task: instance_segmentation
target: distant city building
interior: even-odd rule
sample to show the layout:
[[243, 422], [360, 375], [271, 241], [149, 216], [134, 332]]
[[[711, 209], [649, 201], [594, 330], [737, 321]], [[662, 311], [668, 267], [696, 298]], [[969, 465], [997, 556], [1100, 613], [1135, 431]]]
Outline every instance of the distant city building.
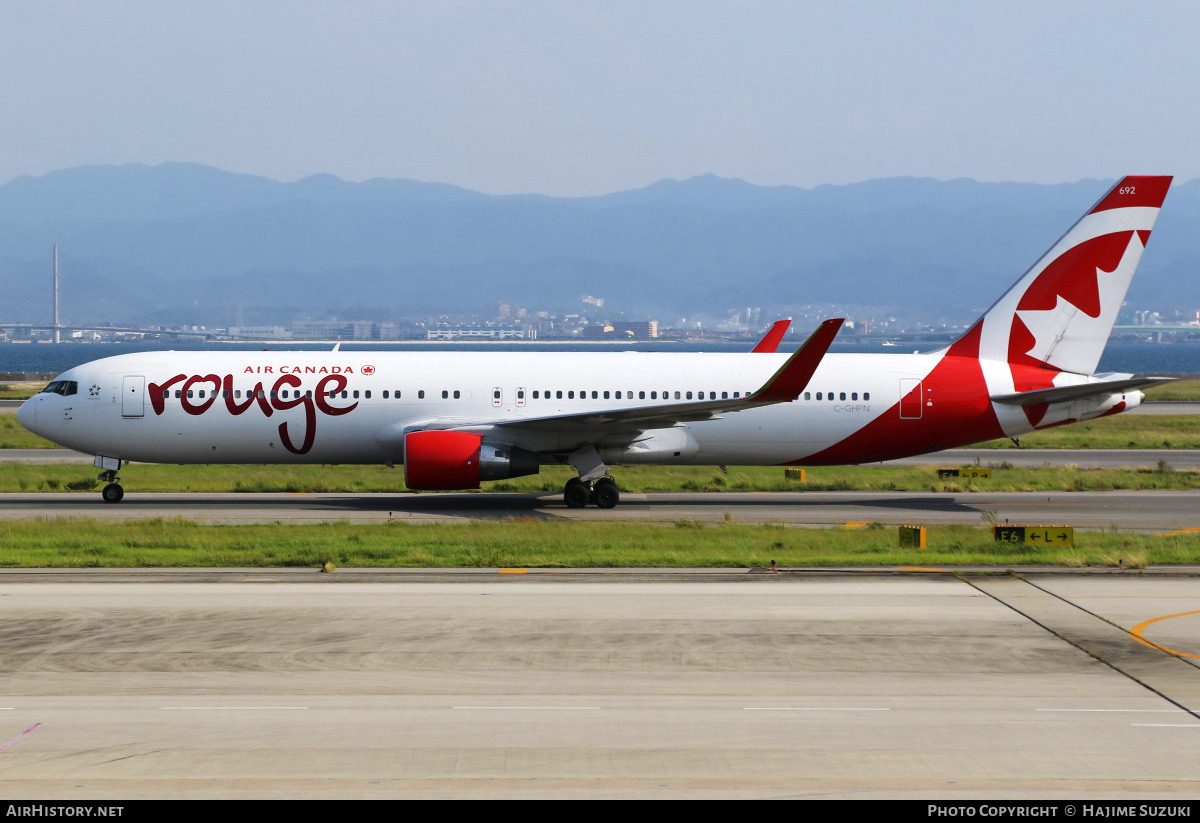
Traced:
[[269, 326], [253, 327], [238, 326], [229, 328], [227, 333], [230, 337], [246, 339], [287, 339], [293, 336], [292, 332], [280, 326]]
[[616, 337], [625, 337], [629, 336], [640, 339], [658, 338], [659, 334], [657, 321], [613, 322], [611, 328]]
[[537, 330], [530, 328], [506, 327], [440, 327], [427, 330], [425, 339], [432, 340], [476, 339], [481, 340], [504, 340], [537, 339]]
[[591, 324], [582, 328], [581, 336], [586, 339], [602, 339], [614, 332], [614, 326], [605, 324]]
[[291, 335], [297, 339], [389, 340], [398, 339], [399, 333], [397, 325], [393, 323], [376, 323], [369, 321], [294, 321], [291, 325]]

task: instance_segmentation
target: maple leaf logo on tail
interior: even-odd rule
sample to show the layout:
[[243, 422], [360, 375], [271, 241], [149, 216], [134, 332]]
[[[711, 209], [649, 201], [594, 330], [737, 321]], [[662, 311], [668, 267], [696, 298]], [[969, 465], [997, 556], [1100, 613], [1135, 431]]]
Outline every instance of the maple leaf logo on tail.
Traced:
[[[979, 355], [984, 362], [989, 394], [996, 395], [1052, 388], [1061, 373], [1092, 375], [1101, 356], [1172, 178], [1168, 177], [1132, 176], [1123, 178], [1056, 243], [984, 316]], [[1046, 408], [1024, 407], [1030, 423], [1037, 425]]]

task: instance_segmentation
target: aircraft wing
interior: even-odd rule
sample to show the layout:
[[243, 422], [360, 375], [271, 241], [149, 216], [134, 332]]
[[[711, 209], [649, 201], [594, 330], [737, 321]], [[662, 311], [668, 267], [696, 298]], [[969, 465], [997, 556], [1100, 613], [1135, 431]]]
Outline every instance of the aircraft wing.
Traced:
[[1147, 376], [1137, 377], [1129, 374], [1121, 379], [1096, 382], [1071, 386], [1058, 387], [1004, 395], [995, 395], [990, 398], [993, 402], [1009, 405], [1027, 406], [1054, 403], [1067, 402], [1159, 385], [1172, 381], [1177, 378]]
[[779, 344], [791, 323], [791, 318], [787, 319], [776, 321], [752, 350], [752, 353], [775, 353]]
[[469, 431], [474, 428], [502, 426], [509, 429], [554, 431], [595, 430], [609, 432], [616, 430], [640, 431], [645, 429], [669, 427], [678, 423], [713, 419], [723, 414], [795, 400], [805, 388], [825, 355], [844, 320], [832, 319], [823, 322], [809, 338], [761, 388], [746, 397], [620, 408], [574, 414], [483, 420], [434, 420], [422, 428]]

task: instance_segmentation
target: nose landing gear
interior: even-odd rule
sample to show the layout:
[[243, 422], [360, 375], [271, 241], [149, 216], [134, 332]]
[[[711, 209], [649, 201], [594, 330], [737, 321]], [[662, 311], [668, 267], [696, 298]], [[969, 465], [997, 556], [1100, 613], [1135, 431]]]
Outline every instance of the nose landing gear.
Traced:
[[593, 502], [600, 508], [608, 509], [615, 508], [619, 501], [619, 491], [615, 481], [611, 476], [604, 476], [594, 481], [584, 482], [577, 478], [573, 478], [567, 482], [564, 491], [564, 501], [568, 508], [582, 508]]

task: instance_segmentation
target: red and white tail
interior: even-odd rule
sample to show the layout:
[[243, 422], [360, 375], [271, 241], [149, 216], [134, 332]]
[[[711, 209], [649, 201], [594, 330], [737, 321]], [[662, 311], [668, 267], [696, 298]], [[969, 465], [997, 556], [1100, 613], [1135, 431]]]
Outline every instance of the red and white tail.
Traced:
[[1039, 426], [1056, 425], [1096, 410], [1077, 412], [1065, 407], [1047, 417], [1048, 404], [1067, 386], [1097, 382], [1092, 378], [1170, 184], [1170, 176], [1128, 176], [1111, 188], [1005, 295], [991, 307], [957, 346], [968, 341], [978, 340], [978, 360], [1000, 429], [1010, 436]]
[[[1129, 176], [1122, 179], [1039, 260], [982, 318], [979, 358], [1009, 364], [1015, 372], [1030, 369], [1091, 375], [1095, 370], [1171, 182], [1170, 176]], [[1016, 392], [1036, 387], [1022, 387], [1021, 374], [1014, 374]]]

